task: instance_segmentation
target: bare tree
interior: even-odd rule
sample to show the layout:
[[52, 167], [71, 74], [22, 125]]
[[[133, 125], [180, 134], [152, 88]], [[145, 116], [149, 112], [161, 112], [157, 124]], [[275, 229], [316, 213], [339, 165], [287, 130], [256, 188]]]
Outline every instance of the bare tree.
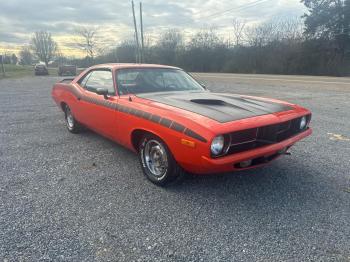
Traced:
[[51, 33], [44, 31], [37, 31], [39, 32], [35, 32], [33, 37], [32, 38], [31, 43], [31, 47], [37, 57], [47, 65], [48, 65], [49, 61], [53, 59], [57, 50], [57, 44], [53, 39], [51, 35]]
[[117, 46], [116, 50], [115, 51], [115, 57], [118, 62], [136, 62], [135, 57], [135, 53], [137, 49], [135, 39], [128, 39], [130, 40], [125, 40]]
[[303, 37], [303, 32], [304, 28], [303, 23], [301, 19], [297, 17], [288, 17], [288, 18], [273, 20], [263, 25], [262, 27], [266, 29], [270, 28], [268, 37], [268, 39], [265, 40], [272, 41], [290, 41], [301, 40]]
[[19, 54], [20, 56], [20, 58], [21, 64], [26, 65], [31, 65], [33, 60], [33, 56], [29, 48], [24, 46], [21, 50]]
[[240, 45], [243, 37], [244, 30], [246, 23], [245, 21], [237, 19], [234, 19], [233, 22], [233, 32], [235, 40], [235, 45], [238, 46]]
[[207, 29], [203, 29], [195, 34], [191, 39], [189, 45], [191, 47], [197, 48], [208, 49], [216, 47], [222, 45], [224, 45], [223, 40], [219, 37], [215, 28], [211, 28]]
[[15, 65], [16, 65], [18, 61], [18, 56], [17, 58], [16, 54], [13, 53], [11, 56], [11, 63]]
[[277, 41], [296, 41], [303, 40], [303, 27], [302, 20], [298, 18], [289, 17], [289, 18], [281, 20], [274, 20], [258, 25], [246, 28], [245, 32], [248, 43], [252, 46], [264, 46], [272, 42]]
[[178, 30], [174, 29], [169, 29], [168, 31], [162, 32], [157, 42], [156, 46], [158, 47], [156, 52], [155, 53], [158, 57], [160, 63], [168, 64], [172, 64], [172, 65], [176, 64], [176, 59], [178, 50], [183, 46], [183, 37], [182, 33]]
[[175, 49], [183, 44], [183, 36], [179, 30], [175, 29], [169, 29], [161, 34], [159, 39], [157, 43], [157, 45], [170, 50], [175, 50]]
[[97, 51], [97, 37], [96, 37], [98, 30], [97, 28], [93, 27], [83, 26], [85, 27], [80, 27], [76, 29], [76, 33], [79, 37], [80, 38], [76, 40], [78, 46], [86, 52], [87, 57], [94, 59], [95, 56]]
[[280, 36], [279, 35], [279, 25], [274, 22], [267, 22], [262, 24], [250, 27], [249, 26], [245, 32], [247, 40], [250, 46], [261, 47], [266, 45], [274, 41], [275, 41], [279, 40]]

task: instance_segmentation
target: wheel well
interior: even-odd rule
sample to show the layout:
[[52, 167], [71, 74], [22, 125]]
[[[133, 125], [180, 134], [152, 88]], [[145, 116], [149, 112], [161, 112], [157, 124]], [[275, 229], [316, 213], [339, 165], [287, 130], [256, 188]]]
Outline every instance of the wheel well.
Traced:
[[60, 104], [61, 108], [63, 111], [64, 112], [65, 112], [65, 108], [66, 104], [65, 102], [61, 102]]
[[133, 147], [137, 152], [139, 148], [138, 148], [140, 141], [145, 134], [151, 134], [156, 136], [156, 135], [148, 131], [141, 129], [137, 129], [133, 131], [131, 135], [131, 140]]

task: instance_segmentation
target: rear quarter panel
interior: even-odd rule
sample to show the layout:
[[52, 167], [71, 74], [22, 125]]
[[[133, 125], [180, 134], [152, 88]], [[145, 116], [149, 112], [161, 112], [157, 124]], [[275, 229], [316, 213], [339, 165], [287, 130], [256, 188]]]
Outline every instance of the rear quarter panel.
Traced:
[[57, 83], [53, 86], [52, 93], [52, 97], [58, 106], [62, 109], [62, 105], [63, 103], [68, 105], [71, 109], [74, 116], [78, 121], [80, 117], [78, 113], [79, 111], [77, 107], [77, 96], [73, 94], [70, 90], [71, 90], [71, 83]]

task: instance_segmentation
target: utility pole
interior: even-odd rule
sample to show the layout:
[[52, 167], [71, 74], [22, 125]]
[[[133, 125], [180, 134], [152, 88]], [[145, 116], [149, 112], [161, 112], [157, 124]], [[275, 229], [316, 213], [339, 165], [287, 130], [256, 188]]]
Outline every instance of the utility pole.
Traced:
[[144, 61], [144, 42], [143, 25], [143, 21], [142, 6], [142, 2], [140, 2], [140, 22], [141, 38], [141, 63], [145, 62]]
[[136, 47], [137, 48], [136, 55], [136, 63], [139, 63], [140, 61], [140, 48], [138, 35], [137, 28], [135, 13], [134, 4], [133, 0], [132, 1], [132, 6], [133, 18], [135, 31]]

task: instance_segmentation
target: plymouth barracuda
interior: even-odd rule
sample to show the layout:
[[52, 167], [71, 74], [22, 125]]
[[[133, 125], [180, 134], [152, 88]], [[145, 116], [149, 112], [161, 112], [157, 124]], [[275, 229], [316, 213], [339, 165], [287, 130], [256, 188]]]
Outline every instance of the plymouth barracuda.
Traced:
[[130, 149], [138, 154], [143, 172], [149, 180], [158, 185], [163, 185], [181, 178], [187, 171], [196, 174], [208, 174], [247, 169], [263, 165], [286, 153], [291, 146], [312, 133], [310, 126], [311, 112], [300, 106], [282, 101], [252, 96], [222, 93], [213, 93], [209, 91], [189, 74], [179, 68], [160, 65], [136, 64], [105, 64], [90, 67], [73, 79], [66, 79], [54, 85], [51, 96], [64, 113], [68, 130], [73, 133], [78, 133], [82, 125]]

